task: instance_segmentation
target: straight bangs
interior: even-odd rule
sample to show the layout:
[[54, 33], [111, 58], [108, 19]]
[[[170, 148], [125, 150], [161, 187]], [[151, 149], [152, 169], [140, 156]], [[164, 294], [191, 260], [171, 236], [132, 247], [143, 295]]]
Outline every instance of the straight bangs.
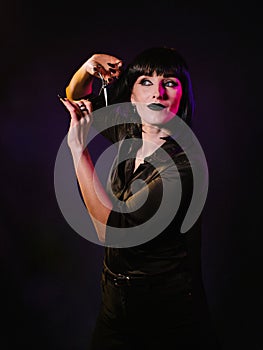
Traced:
[[183, 67], [179, 65], [174, 65], [174, 61], [172, 65], [167, 64], [166, 66], [162, 61], [162, 64], [156, 64], [156, 62], [151, 63], [153, 64], [140, 65], [136, 65], [130, 69], [131, 76], [133, 77], [133, 80], [137, 80], [138, 77], [143, 75], [148, 76], [153, 76], [155, 72], [158, 76], [164, 75], [162, 76], [167, 77], [173, 77], [177, 78], [181, 81], [184, 77], [186, 72], [183, 72]]
[[156, 48], [150, 49], [137, 56], [137, 57], [131, 65], [129, 71], [132, 76], [137, 78], [142, 75], [152, 76], [155, 72], [158, 75], [162, 75], [166, 77], [175, 77], [180, 80], [184, 80], [184, 77], [188, 70], [188, 68], [184, 60], [180, 54], [174, 49], [162, 48]]

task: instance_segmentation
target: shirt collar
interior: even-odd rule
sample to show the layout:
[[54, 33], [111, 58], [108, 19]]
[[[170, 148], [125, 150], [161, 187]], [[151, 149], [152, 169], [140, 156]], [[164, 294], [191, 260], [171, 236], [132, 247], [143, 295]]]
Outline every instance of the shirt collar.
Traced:
[[[145, 157], [145, 161], [149, 162], [156, 161], [163, 163], [168, 162], [166, 161], [171, 161], [171, 157], [173, 159], [179, 154], [183, 152], [182, 149], [172, 136], [162, 137], [165, 141], [165, 143], [161, 146], [153, 153], [149, 156]], [[130, 157], [135, 157], [138, 150], [141, 144], [142, 140], [139, 138], [132, 138], [131, 139], [129, 135], [127, 135], [124, 140], [126, 140], [130, 139], [130, 143], [129, 148], [127, 152]]]

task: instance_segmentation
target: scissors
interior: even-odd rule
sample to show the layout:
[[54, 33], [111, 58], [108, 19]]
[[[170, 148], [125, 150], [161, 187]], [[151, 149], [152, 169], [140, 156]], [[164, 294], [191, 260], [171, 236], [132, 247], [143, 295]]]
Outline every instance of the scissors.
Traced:
[[106, 106], [108, 106], [108, 102], [107, 91], [106, 86], [107, 88], [108, 83], [103, 77], [101, 73], [98, 70], [98, 74], [102, 82], [102, 84], [99, 94], [100, 95], [102, 91], [103, 90], [105, 101]]

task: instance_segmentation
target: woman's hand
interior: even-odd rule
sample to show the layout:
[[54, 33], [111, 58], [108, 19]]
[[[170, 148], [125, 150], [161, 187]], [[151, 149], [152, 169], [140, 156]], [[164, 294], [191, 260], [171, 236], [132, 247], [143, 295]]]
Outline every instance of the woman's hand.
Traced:
[[71, 117], [71, 120], [67, 138], [68, 145], [71, 150], [73, 155], [80, 155], [86, 147], [87, 139], [91, 124], [92, 124], [92, 105], [90, 101], [86, 100], [73, 101], [60, 97], [61, 102], [62, 102], [69, 112]]
[[108, 83], [112, 82], [115, 79], [119, 77], [121, 71], [122, 63], [123, 65], [122, 60], [119, 59], [113, 56], [106, 54], [95, 54], [89, 58], [84, 64], [85, 67], [87, 72], [91, 75], [101, 78], [101, 76], [102, 76], [104, 80]]
[[93, 85], [93, 81], [94, 77], [96, 77], [104, 80], [104, 83], [108, 84], [112, 82], [119, 77], [121, 70], [122, 64], [121, 60], [113, 56], [106, 54], [94, 54], [84, 63], [81, 66], [73, 75], [66, 89], [66, 97], [72, 101], [77, 100], [92, 93]]
[[69, 147], [71, 151], [75, 170], [77, 178], [84, 202], [94, 224], [99, 239], [103, 244], [105, 241], [106, 225], [110, 213], [112, 209], [112, 203], [98, 177], [96, 173], [92, 159], [86, 146], [87, 138], [93, 118], [92, 117], [92, 105], [90, 101], [83, 99], [75, 101], [59, 97], [61, 101], [70, 113], [71, 119], [70, 126], [67, 139]]

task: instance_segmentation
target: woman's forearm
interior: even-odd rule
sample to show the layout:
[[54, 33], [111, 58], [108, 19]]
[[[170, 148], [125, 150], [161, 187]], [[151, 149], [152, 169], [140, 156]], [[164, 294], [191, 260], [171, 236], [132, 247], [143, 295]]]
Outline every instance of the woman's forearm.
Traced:
[[106, 224], [110, 213], [112, 208], [112, 204], [100, 181], [97, 176], [97, 174], [94, 167], [93, 162], [87, 149], [85, 149], [82, 154], [79, 161], [73, 151], [73, 156], [75, 167], [77, 177], [84, 202], [90, 215], [97, 233], [99, 240], [103, 243], [105, 242]]
[[86, 62], [75, 72], [66, 88], [66, 97], [71, 100], [77, 100], [89, 94], [91, 94], [92, 90], [92, 87], [94, 76], [88, 72], [87, 66], [87, 62]]
[[103, 77], [104, 81], [108, 83], [119, 76], [122, 64], [121, 60], [113, 56], [105, 54], [94, 54], [75, 72], [66, 88], [66, 97], [71, 100], [77, 100], [82, 98], [92, 93], [93, 83], [93, 79], [95, 75], [98, 79], [99, 78]]

